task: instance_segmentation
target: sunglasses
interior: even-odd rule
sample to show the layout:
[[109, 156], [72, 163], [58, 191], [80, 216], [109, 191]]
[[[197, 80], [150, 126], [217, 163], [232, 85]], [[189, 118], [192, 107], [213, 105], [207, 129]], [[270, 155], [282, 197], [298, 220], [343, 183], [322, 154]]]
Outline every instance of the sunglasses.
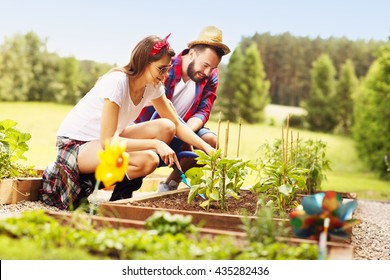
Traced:
[[154, 67], [158, 70], [159, 75], [165, 75], [172, 67], [172, 65], [165, 66], [161, 67], [159, 67], [154, 64], [153, 63]]

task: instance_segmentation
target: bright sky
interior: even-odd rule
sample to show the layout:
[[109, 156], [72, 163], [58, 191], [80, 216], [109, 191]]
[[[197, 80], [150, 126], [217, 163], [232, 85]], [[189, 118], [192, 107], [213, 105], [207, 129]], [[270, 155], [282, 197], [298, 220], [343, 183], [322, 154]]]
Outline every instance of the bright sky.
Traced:
[[274, 35], [289, 32], [294, 35], [327, 38], [331, 36], [340, 37], [345, 36], [350, 39], [370, 39], [387, 41], [390, 34], [390, 1], [378, 0], [316, 0], [202, 0], [189, 1], [177, 0], [59, 0], [0, 0], [0, 44], [7, 37], [30, 31], [37, 33], [42, 39], [46, 39], [49, 50], [64, 56], [72, 55], [79, 59], [86, 59], [122, 65], [127, 63], [133, 46], [145, 36], [153, 34], [163, 37], [169, 33], [173, 33], [170, 38], [171, 46], [178, 52], [185, 48], [188, 42], [194, 40], [203, 26], [214, 25], [222, 29], [224, 42], [233, 50], [244, 36], [253, 36], [256, 32], [260, 33], [269, 32]]

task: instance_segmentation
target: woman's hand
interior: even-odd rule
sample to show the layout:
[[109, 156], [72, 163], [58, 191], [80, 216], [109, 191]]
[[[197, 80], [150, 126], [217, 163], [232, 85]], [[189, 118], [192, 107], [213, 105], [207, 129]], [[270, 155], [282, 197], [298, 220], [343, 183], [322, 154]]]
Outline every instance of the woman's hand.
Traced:
[[158, 154], [159, 154], [161, 158], [168, 167], [171, 167], [175, 164], [180, 171], [181, 169], [181, 167], [176, 155], [175, 151], [170, 148], [165, 142], [161, 141], [158, 140], [156, 146], [156, 150]]
[[205, 151], [209, 156], [212, 151], [214, 152], [217, 150], [215, 149], [210, 145], [208, 143], [205, 147]]

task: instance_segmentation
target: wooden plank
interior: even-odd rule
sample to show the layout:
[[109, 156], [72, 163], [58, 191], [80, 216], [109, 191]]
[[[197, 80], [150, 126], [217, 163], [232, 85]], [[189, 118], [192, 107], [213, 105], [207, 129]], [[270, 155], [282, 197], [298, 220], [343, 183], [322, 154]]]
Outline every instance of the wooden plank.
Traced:
[[[243, 231], [240, 227], [242, 224], [241, 220], [241, 216], [229, 215], [225, 214], [207, 213], [191, 211], [177, 210], [173, 209], [157, 208], [146, 207], [131, 205], [132, 204], [124, 205], [117, 205], [108, 203], [104, 203], [100, 205], [100, 209], [103, 215], [109, 217], [115, 217], [125, 219], [145, 220], [155, 212], [160, 211], [164, 211], [168, 212], [172, 214], [191, 215], [192, 217], [192, 222], [194, 225], [198, 225], [209, 228], [233, 231]], [[254, 216], [248, 218], [254, 219]]]
[[[109, 226], [117, 228], [129, 228], [144, 229], [145, 221], [136, 220], [130, 219], [125, 219], [108, 217], [92, 215], [91, 220], [93, 226], [98, 227]], [[245, 237], [245, 233], [233, 231], [218, 230], [207, 228], [196, 228], [199, 233], [203, 234], [218, 235], [226, 235], [244, 238]], [[46, 211], [45, 213], [66, 224], [70, 224], [72, 219], [73, 213], [60, 212], [50, 211]], [[89, 214], [81, 214], [84, 219], [89, 219]]]

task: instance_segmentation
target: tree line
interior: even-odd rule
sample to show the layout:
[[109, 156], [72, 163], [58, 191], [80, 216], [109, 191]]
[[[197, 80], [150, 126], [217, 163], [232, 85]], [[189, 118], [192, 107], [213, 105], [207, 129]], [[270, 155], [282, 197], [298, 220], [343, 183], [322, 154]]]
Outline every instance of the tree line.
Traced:
[[244, 38], [241, 43], [242, 48], [246, 48], [254, 42], [257, 46], [263, 58], [264, 68], [268, 78], [271, 84], [269, 92], [271, 103], [275, 104], [295, 106], [300, 106], [301, 102], [309, 96], [310, 88], [310, 71], [313, 62], [321, 55], [325, 53], [328, 54], [336, 70], [336, 78], [342, 66], [348, 59], [353, 62], [357, 78], [363, 77], [374, 60], [380, 47], [384, 45], [384, 42], [371, 40], [370, 41], [360, 40], [353, 41], [346, 38], [336, 38], [332, 37], [327, 39], [302, 37], [293, 36], [289, 33], [274, 36], [267, 33], [263, 34], [256, 34], [252, 37]]
[[29, 32], [25, 34], [18, 34], [4, 40], [0, 47], [0, 101], [43, 101], [70, 104], [75, 104], [93, 85], [98, 77], [110, 69], [112, 65], [85, 60], [81, 61], [72, 56], [68, 57], [61, 57], [55, 53], [48, 52], [46, 40], [41, 39], [38, 35], [33, 32]]

